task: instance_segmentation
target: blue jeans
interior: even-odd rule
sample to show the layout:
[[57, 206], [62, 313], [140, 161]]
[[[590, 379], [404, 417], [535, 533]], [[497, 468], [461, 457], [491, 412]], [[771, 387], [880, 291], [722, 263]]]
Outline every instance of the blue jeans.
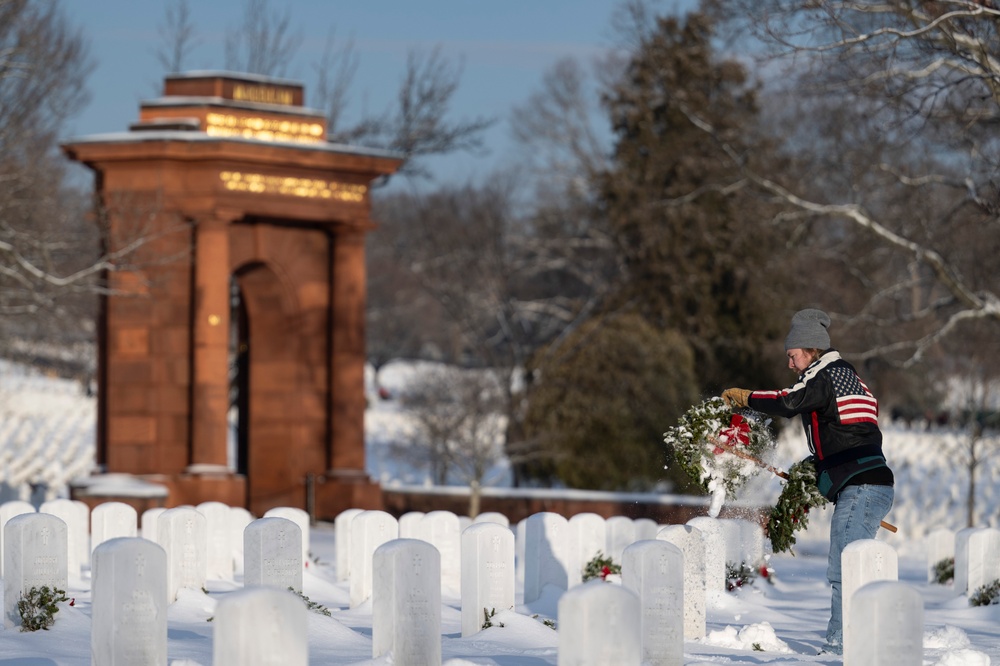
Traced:
[[841, 558], [842, 552], [849, 543], [862, 539], [874, 538], [882, 520], [888, 513], [893, 503], [894, 491], [892, 486], [870, 485], [846, 486], [839, 494], [831, 522], [829, 559], [827, 576], [832, 588], [831, 613], [826, 636], [827, 649], [838, 653], [842, 652], [843, 636], [842, 603], [842, 579]]

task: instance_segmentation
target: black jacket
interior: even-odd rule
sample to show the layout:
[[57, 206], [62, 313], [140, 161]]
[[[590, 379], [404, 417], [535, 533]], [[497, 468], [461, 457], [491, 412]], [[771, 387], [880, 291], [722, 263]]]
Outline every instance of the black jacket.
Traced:
[[878, 402], [850, 364], [842, 359], [836, 350], [828, 350], [805, 370], [794, 385], [787, 389], [772, 391], [753, 391], [747, 400], [750, 408], [770, 415], [789, 417], [800, 415], [817, 471], [817, 482], [820, 492], [834, 502], [841, 489], [860, 474], [864, 474], [865, 481], [882, 485], [892, 485], [892, 478], [882, 451], [882, 434], [878, 426]]

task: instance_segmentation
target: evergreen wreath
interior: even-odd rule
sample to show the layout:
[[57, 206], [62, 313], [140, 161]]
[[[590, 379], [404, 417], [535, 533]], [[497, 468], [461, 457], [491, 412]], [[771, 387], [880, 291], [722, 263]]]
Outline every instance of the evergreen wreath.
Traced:
[[733, 412], [720, 397], [712, 397], [692, 407], [679, 419], [678, 424], [664, 433], [664, 442], [672, 449], [676, 462], [685, 473], [706, 492], [720, 495], [724, 490], [726, 498], [733, 499], [741, 486], [761, 469], [754, 463], [729, 453], [717, 444], [721, 443], [734, 447], [758, 460], [765, 451], [774, 445], [774, 440], [768, 428], [769, 422], [763, 415], [748, 409]]
[[621, 573], [621, 566], [615, 563], [610, 556], [605, 556], [599, 551], [585, 566], [582, 572], [582, 581], [585, 582], [599, 577], [606, 582], [608, 575], [617, 575]]
[[771, 542], [774, 553], [787, 551], [794, 555], [792, 548], [796, 541], [794, 531], [807, 528], [809, 508], [822, 507], [829, 502], [820, 492], [816, 484], [815, 467], [809, 457], [792, 465], [788, 471], [788, 477], [776, 504], [771, 510], [767, 527], [767, 534]]
[[39, 630], [48, 630], [55, 620], [55, 614], [59, 611], [58, 604], [69, 600], [64, 591], [55, 587], [42, 586], [40, 587], [32, 587], [28, 590], [21, 593], [17, 603], [17, 608], [22, 621], [20, 631], [25, 632], [31, 632]]
[[1000, 604], [1000, 578], [986, 585], [979, 587], [969, 598], [969, 606], [984, 606]]

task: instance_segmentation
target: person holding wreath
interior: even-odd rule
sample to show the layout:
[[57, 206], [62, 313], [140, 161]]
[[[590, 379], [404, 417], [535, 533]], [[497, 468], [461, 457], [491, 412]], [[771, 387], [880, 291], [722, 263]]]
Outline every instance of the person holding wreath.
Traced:
[[788, 366], [799, 378], [790, 388], [775, 390], [726, 389], [721, 396], [730, 408], [749, 408], [773, 416], [800, 417], [805, 433], [820, 492], [835, 505], [831, 525], [829, 559], [827, 576], [832, 588], [831, 614], [827, 629], [825, 651], [842, 655], [843, 642], [841, 553], [852, 541], [874, 538], [882, 520], [889, 513], [894, 497], [894, 477], [882, 451], [882, 435], [878, 422], [878, 402], [852, 366], [832, 347], [828, 331], [832, 319], [819, 309], [805, 309], [795, 313], [785, 343]]

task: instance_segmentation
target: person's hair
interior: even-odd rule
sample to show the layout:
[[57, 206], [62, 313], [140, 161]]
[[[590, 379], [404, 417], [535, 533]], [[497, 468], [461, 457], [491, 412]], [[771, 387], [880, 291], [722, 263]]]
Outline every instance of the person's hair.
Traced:
[[819, 359], [822, 354], [824, 350], [816, 348], [807, 348], [803, 349], [811, 358], [811, 362], [814, 362]]

